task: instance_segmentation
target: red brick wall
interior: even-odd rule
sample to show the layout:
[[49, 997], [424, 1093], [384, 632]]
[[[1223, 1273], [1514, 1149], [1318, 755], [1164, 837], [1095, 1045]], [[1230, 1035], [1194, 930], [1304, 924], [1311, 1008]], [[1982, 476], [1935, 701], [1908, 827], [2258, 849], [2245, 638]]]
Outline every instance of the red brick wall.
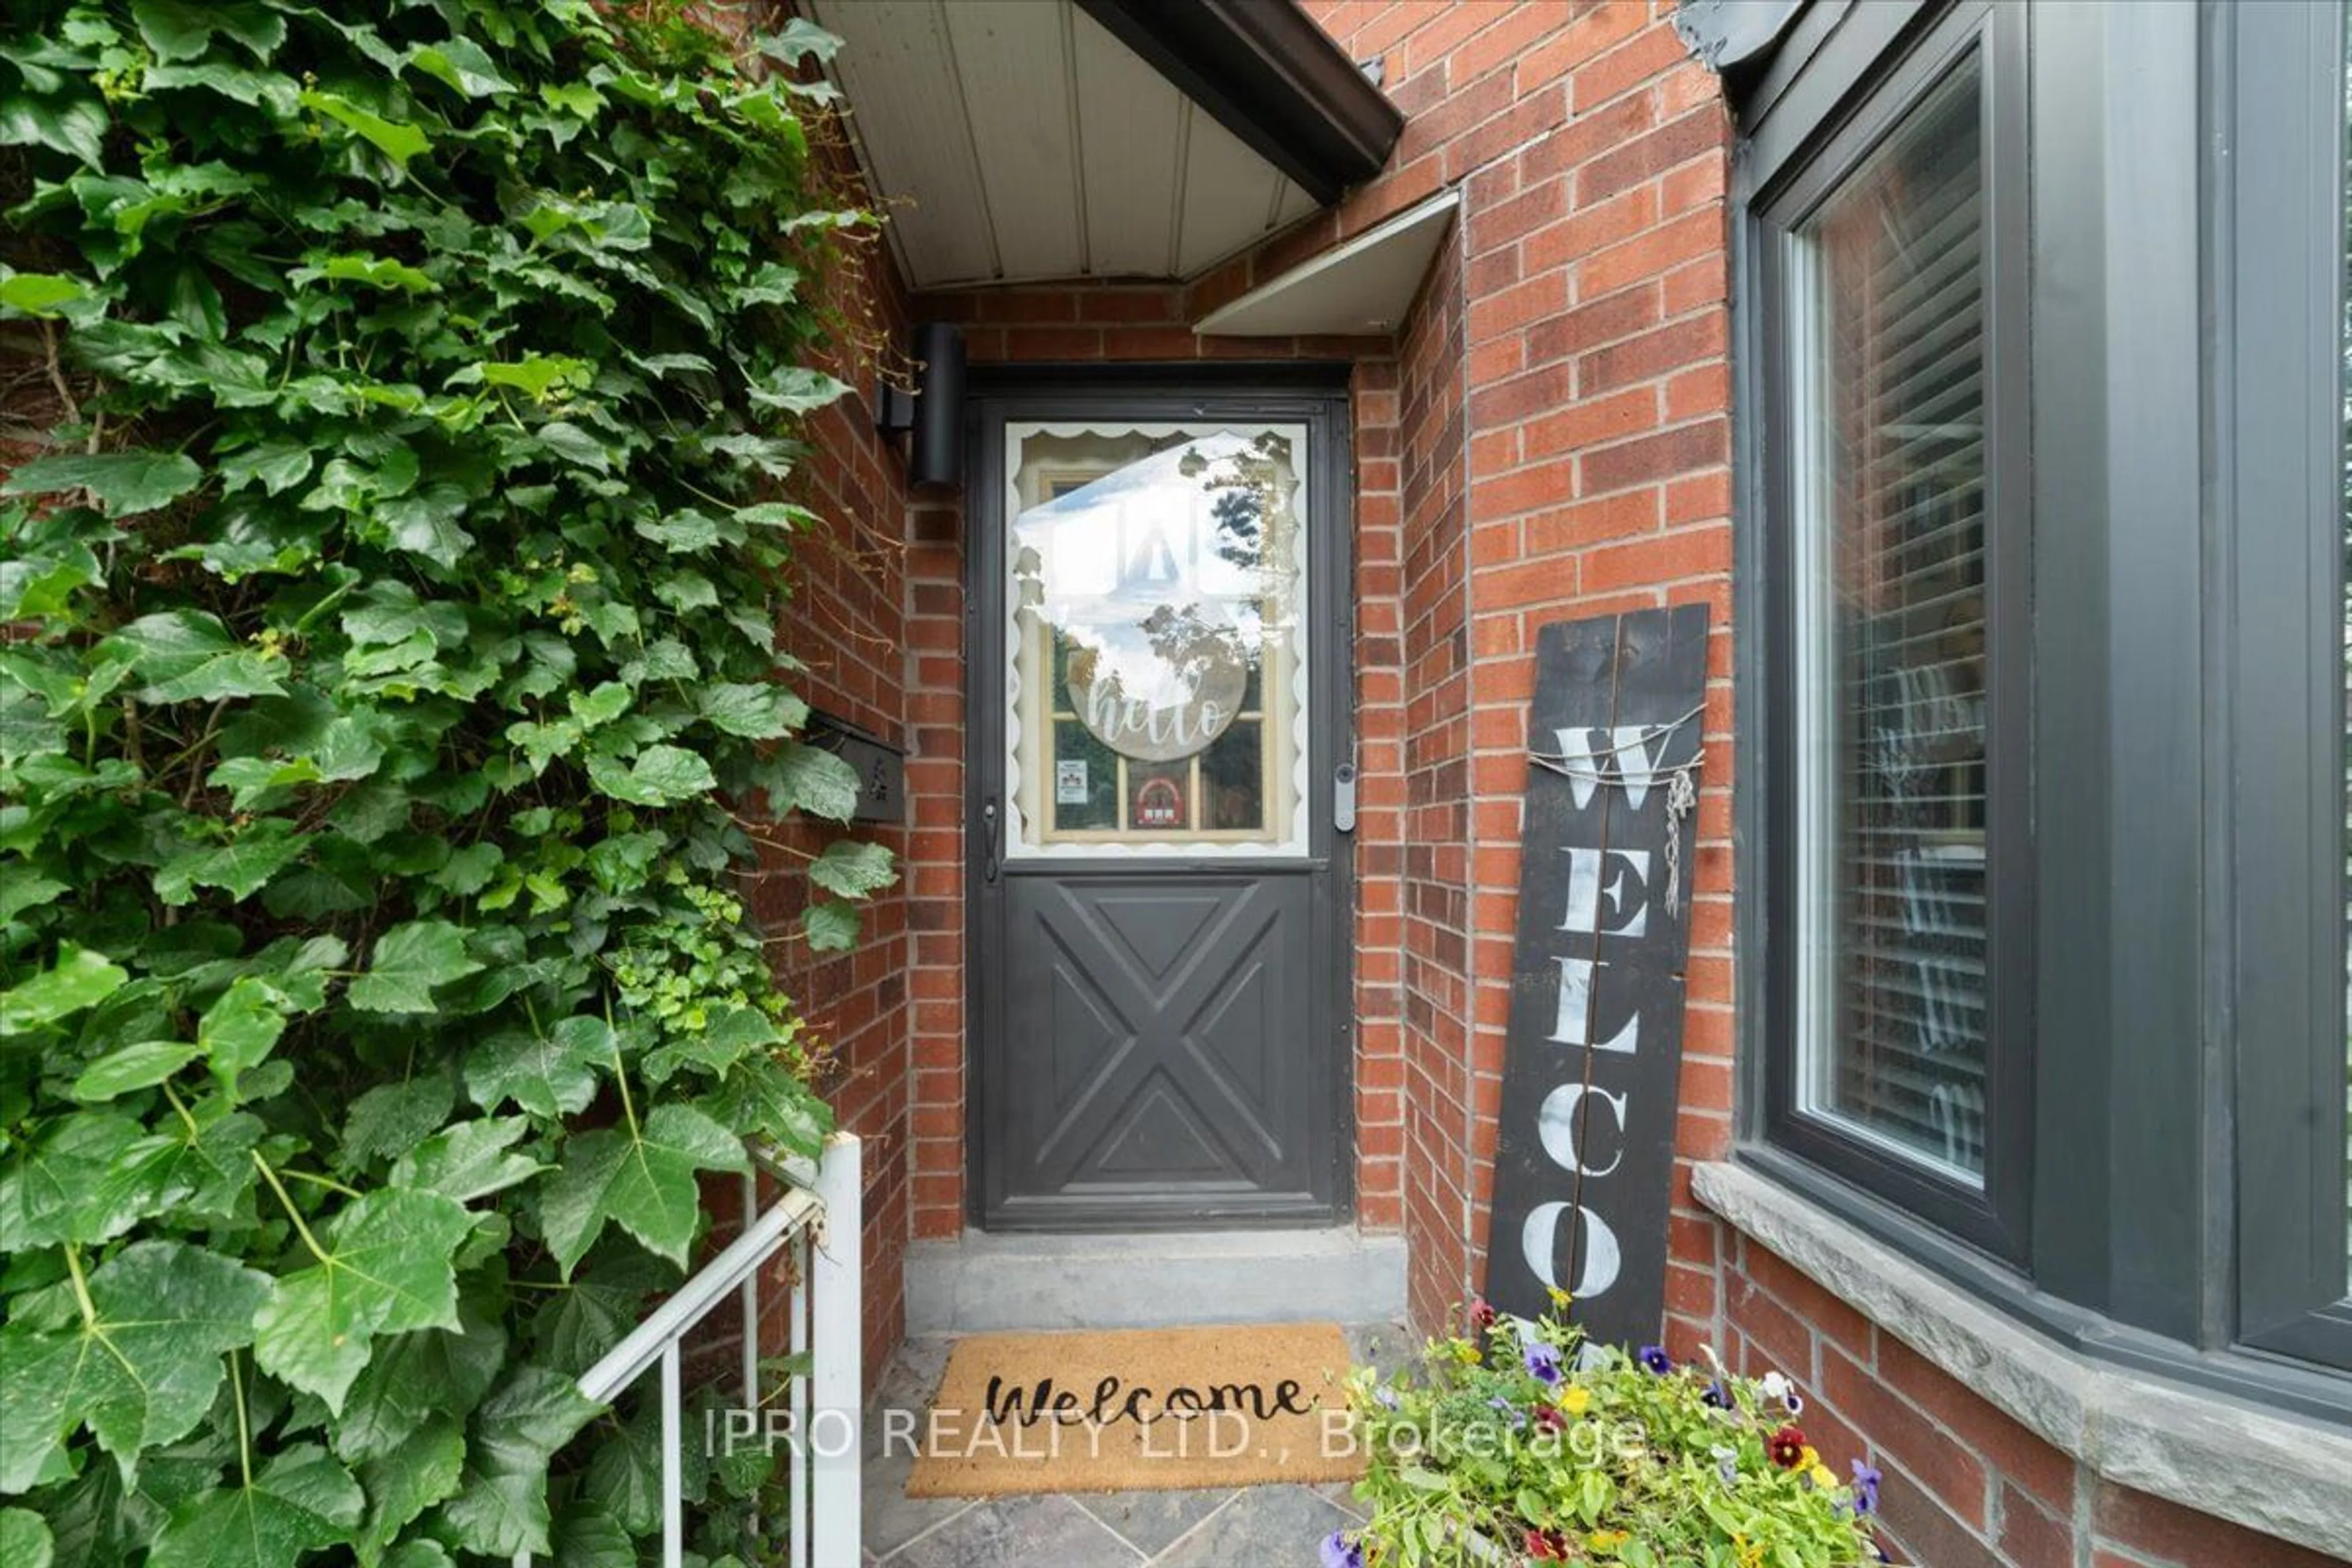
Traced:
[[[824, 365], [855, 390], [811, 419], [801, 432], [814, 450], [786, 488], [824, 521], [797, 544], [795, 577], [780, 627], [780, 646], [803, 666], [793, 680], [808, 701], [897, 746], [908, 743], [914, 700], [902, 661], [909, 642], [908, 512], [904, 459], [876, 433], [872, 400], [887, 347], [905, 342], [905, 301], [882, 243], [871, 237], [842, 250], [823, 284], [845, 322]], [[826, 1080], [838, 1121], [864, 1140], [866, 1366], [873, 1378], [904, 1334], [904, 1249], [909, 1227], [909, 975], [915, 939], [908, 932], [911, 833], [899, 825], [858, 824], [848, 833], [888, 847], [903, 861], [899, 884], [864, 904], [862, 935], [847, 953], [814, 953], [799, 938], [799, 912], [808, 892], [800, 860], [845, 831], [832, 825], [803, 820], [782, 826], [768, 845], [754, 891], [754, 905], [775, 935], [778, 973], [830, 1060]]]
[[1458, 228], [1448, 238], [1402, 330], [1400, 360], [1404, 523], [1401, 616], [1406, 691], [1402, 769], [1406, 805], [1401, 995], [1404, 1029], [1408, 1177], [1405, 1193], [1410, 1310], [1423, 1324], [1436, 1324], [1458, 1302], [1469, 1268], [1471, 1107], [1467, 1043], [1470, 1037], [1470, 647], [1465, 538], [1464, 248]]
[[[1729, 445], [1725, 189], [1729, 126], [1715, 78], [1688, 59], [1662, 4], [1521, 5], [1312, 0], [1308, 8], [1357, 59], [1382, 57], [1389, 94], [1411, 117], [1388, 174], [1305, 229], [1214, 272], [1193, 289], [1196, 309], [1240, 292], [1297, 258], [1449, 184], [1465, 198], [1452, 251], [1404, 330], [1400, 358], [1406, 447], [1409, 835], [1404, 973], [1412, 1170], [1406, 1196], [1414, 1317], [1428, 1325], [1480, 1282], [1507, 1001], [1526, 760], [1522, 749], [1537, 627], [1553, 619], [1703, 598], [1716, 607], [1705, 771], [1697, 824], [1680, 1152], [1686, 1161], [1717, 1157], [1728, 1146], [1731, 1074]], [[1688, 1350], [1716, 1321], [1714, 1226], [1682, 1192], [1675, 1205], [1670, 1342]], [[1436, 459], [1416, 470], [1417, 434]]]

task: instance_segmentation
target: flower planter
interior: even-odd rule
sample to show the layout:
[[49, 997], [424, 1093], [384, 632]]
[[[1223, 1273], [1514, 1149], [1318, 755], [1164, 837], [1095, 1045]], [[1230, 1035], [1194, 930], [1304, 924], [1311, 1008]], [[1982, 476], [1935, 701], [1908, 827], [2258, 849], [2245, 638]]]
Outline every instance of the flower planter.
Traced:
[[1323, 1568], [1360, 1568], [1360, 1564], [1565, 1563], [1650, 1568], [1701, 1563], [1797, 1562], [1812, 1568], [1853, 1568], [1885, 1562], [1874, 1534], [1878, 1472], [1857, 1460], [1842, 1479], [1805, 1438], [1801, 1392], [1780, 1374], [1743, 1379], [1716, 1363], [1678, 1367], [1662, 1347], [1645, 1346], [1637, 1356], [1585, 1343], [1576, 1329], [1551, 1317], [1537, 1322], [1504, 1319], [1474, 1305], [1464, 1333], [1429, 1343], [1423, 1375], [1378, 1381], [1369, 1368], [1350, 1373], [1347, 1388], [1370, 1458], [1359, 1492], [1372, 1510], [1360, 1531], [1336, 1532], [1322, 1543]]

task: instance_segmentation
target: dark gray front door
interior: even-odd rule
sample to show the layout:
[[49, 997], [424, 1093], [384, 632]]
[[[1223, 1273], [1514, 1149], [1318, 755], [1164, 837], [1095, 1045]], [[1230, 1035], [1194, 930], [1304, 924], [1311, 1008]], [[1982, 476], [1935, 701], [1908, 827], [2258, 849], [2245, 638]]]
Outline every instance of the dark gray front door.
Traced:
[[1169, 396], [1085, 391], [982, 396], [971, 493], [972, 1151], [976, 1219], [995, 1228], [1093, 1228], [1328, 1221], [1348, 1200], [1346, 839], [1334, 824], [1334, 767], [1347, 757], [1345, 461], [1337, 446], [1344, 401], [1331, 395]]

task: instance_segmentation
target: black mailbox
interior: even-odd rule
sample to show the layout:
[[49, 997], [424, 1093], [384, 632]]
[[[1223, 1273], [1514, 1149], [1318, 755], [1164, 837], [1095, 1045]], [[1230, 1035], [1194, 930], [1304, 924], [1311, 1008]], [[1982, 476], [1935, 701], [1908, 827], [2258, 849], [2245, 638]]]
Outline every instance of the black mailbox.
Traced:
[[812, 711], [805, 733], [808, 742], [840, 756], [857, 773], [860, 783], [854, 821], [903, 824], [906, 819], [904, 752], [856, 725], [822, 710]]

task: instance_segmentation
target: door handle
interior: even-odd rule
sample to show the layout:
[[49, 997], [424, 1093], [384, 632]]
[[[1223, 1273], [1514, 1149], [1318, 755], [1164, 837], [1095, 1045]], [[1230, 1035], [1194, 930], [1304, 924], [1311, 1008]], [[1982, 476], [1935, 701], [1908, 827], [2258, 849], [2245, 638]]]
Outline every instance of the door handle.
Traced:
[[984, 838], [983, 880], [992, 884], [996, 879], [998, 868], [997, 849], [998, 846], [999, 805], [995, 798], [992, 797], [983, 804], [982, 813]]

